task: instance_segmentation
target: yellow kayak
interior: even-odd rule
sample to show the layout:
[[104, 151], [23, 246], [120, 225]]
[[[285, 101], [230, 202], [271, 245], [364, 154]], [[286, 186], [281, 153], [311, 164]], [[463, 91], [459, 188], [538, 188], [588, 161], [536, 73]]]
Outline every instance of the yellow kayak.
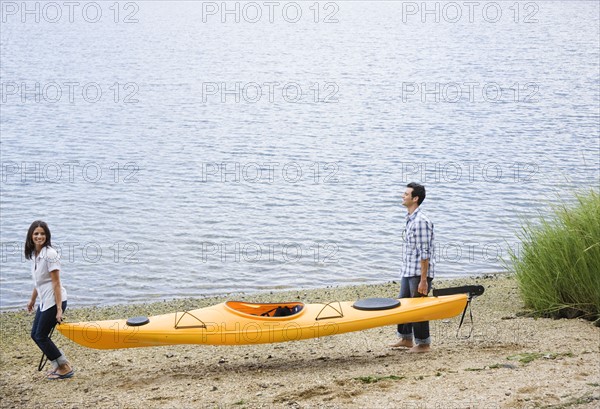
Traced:
[[230, 301], [205, 308], [150, 317], [135, 317], [128, 320], [110, 320], [60, 324], [56, 327], [64, 336], [83, 346], [99, 349], [112, 349], [159, 346], [182, 344], [235, 345], [284, 342], [332, 335], [389, 325], [443, 319], [455, 316], [464, 311], [472, 295], [467, 292], [448, 295], [406, 299], [372, 298], [349, 302], [338, 302], [306, 304], [300, 302], [278, 303], [252, 303], [237, 301]]

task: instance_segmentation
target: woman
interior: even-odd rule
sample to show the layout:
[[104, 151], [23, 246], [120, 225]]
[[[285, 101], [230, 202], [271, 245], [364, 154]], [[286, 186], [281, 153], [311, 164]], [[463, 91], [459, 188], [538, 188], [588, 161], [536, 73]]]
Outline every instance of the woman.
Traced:
[[58, 253], [51, 245], [51, 234], [47, 224], [42, 221], [34, 221], [29, 228], [25, 244], [25, 256], [28, 260], [32, 260], [32, 271], [34, 287], [30, 301], [27, 306], [28, 311], [32, 313], [38, 296], [40, 301], [32, 327], [31, 336], [41, 350], [52, 363], [54, 369], [48, 374], [47, 379], [52, 380], [71, 378], [74, 374], [73, 369], [65, 356], [56, 346], [49, 337], [51, 331], [57, 323], [62, 323], [63, 313], [67, 306], [67, 294], [60, 281], [60, 262]]

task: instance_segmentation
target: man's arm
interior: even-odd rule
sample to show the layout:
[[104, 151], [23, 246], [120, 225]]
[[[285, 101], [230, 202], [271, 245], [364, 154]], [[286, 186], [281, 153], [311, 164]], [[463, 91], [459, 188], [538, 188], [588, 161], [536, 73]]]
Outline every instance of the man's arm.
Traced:
[[427, 295], [428, 291], [428, 284], [427, 280], [429, 265], [429, 259], [421, 259], [420, 261], [421, 273], [421, 279], [418, 286], [418, 289], [417, 289], [420, 294]]
[[429, 223], [421, 219], [418, 224], [416, 233], [416, 239], [420, 257], [421, 277], [417, 290], [420, 294], [427, 295], [428, 291], [428, 284], [427, 280], [429, 268], [429, 262], [432, 255], [431, 253], [432, 239], [433, 232]]

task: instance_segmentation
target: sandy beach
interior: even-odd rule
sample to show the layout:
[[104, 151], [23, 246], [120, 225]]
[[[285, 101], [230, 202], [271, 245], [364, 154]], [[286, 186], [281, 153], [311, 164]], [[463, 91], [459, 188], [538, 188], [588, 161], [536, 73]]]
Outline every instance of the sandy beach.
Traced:
[[[404, 350], [387, 347], [395, 338], [395, 328], [386, 327], [316, 339], [255, 346], [180, 346], [115, 350], [96, 350], [83, 348], [56, 333], [53, 338], [72, 360], [77, 372], [71, 380], [47, 381], [37, 367], [41, 354], [29, 336], [32, 316], [24, 312], [7, 312], [0, 314], [2, 327], [0, 398], [1, 408], [413, 408], [417, 409], [442, 408], [596, 408], [600, 406], [600, 329], [584, 319], [558, 320], [529, 317], [524, 309], [513, 278], [498, 275], [448, 281], [437, 280], [437, 288], [474, 283], [485, 285], [486, 293], [473, 301], [474, 328], [470, 339], [456, 339], [459, 317], [432, 323], [433, 351], [427, 354], [409, 354]], [[224, 298], [202, 298], [148, 304], [95, 308], [67, 309], [66, 319], [72, 322], [158, 314], [201, 307], [223, 302]], [[319, 302], [396, 295], [397, 283], [375, 285], [246, 295], [235, 297], [251, 301], [289, 301]]]

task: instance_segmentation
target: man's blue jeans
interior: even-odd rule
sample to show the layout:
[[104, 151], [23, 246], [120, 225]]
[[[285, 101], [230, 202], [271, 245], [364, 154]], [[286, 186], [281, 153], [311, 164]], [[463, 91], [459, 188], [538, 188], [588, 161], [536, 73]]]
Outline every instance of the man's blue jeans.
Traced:
[[[423, 322], [403, 324], [398, 324], [398, 334], [402, 339], [409, 340], [413, 340], [413, 332], [414, 334], [414, 340], [417, 345], [424, 344], [431, 344], [429, 324], [428, 320]], [[422, 297], [423, 295], [418, 293], [417, 289], [421, 278], [420, 276], [416, 276], [412, 277], [405, 277], [401, 279], [401, 282], [399, 298], [409, 298]], [[431, 289], [432, 278], [428, 278], [428, 293]]]

